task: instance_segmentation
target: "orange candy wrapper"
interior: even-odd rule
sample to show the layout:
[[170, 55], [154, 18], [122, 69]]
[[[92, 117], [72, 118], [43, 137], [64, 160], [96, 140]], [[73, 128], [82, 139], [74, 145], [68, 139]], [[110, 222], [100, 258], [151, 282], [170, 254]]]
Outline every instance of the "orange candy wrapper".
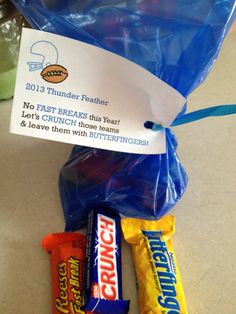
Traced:
[[86, 312], [81, 309], [84, 305], [83, 284], [83, 279], [85, 255], [86, 236], [82, 234], [70, 232], [61, 233], [51, 234], [45, 237], [42, 241], [42, 247], [51, 254], [52, 282], [52, 314], [73, 314], [78, 313], [83, 314]]

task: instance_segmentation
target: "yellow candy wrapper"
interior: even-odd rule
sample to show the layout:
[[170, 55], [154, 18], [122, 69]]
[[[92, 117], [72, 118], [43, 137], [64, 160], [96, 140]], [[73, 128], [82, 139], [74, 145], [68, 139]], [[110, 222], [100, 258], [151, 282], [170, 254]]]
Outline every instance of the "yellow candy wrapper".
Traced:
[[172, 237], [175, 231], [175, 217], [168, 215], [159, 220], [153, 221], [130, 218], [123, 218], [121, 222], [122, 226], [122, 230], [126, 241], [131, 245], [133, 257], [138, 284], [138, 294], [140, 313], [143, 314], [187, 314], [187, 310], [185, 300], [180, 274], [172, 244]]

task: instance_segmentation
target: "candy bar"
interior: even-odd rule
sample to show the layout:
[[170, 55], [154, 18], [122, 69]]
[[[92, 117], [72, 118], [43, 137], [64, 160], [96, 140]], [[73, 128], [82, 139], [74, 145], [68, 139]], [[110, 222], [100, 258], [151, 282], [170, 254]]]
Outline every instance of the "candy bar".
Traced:
[[73, 314], [77, 313], [82, 314], [86, 313], [82, 309], [84, 305], [83, 284], [83, 278], [85, 254], [86, 238], [84, 235], [77, 233], [71, 233], [63, 233], [51, 234], [45, 237], [42, 242], [43, 248], [48, 251], [51, 255], [52, 281], [52, 314], [59, 314], [63, 313]]
[[126, 241], [131, 245], [133, 257], [138, 283], [138, 296], [140, 313], [161, 314], [187, 314], [187, 311], [182, 284], [175, 254], [173, 250], [172, 242], [171, 238], [175, 231], [174, 220], [174, 216], [164, 216], [162, 219], [155, 221], [144, 220], [131, 218], [126, 218], [122, 219], [122, 230]]
[[86, 257], [87, 263], [86, 290], [87, 304], [85, 309], [91, 313], [108, 314], [112, 313], [121, 314], [128, 313], [129, 307], [129, 301], [122, 301], [122, 294], [121, 271], [121, 241], [120, 218], [116, 215], [107, 210], [102, 210], [98, 209], [90, 212], [88, 220], [87, 247]]

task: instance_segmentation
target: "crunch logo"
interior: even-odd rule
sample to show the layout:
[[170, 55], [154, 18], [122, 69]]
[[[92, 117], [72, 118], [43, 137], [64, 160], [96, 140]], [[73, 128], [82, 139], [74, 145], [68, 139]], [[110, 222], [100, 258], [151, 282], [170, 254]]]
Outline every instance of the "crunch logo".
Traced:
[[109, 217], [99, 214], [98, 217], [98, 236], [99, 242], [97, 246], [98, 250], [98, 281], [100, 298], [111, 300], [115, 300], [119, 299], [118, 290], [118, 276], [117, 272], [116, 249], [116, 224], [115, 220]]

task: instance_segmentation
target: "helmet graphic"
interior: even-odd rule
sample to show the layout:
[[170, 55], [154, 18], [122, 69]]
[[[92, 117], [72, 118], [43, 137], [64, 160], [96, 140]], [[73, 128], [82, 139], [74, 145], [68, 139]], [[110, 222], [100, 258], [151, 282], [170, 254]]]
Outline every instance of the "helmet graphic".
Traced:
[[29, 71], [32, 71], [41, 70], [48, 66], [52, 64], [57, 64], [58, 60], [58, 51], [55, 45], [48, 41], [42, 40], [34, 43], [30, 48], [30, 52], [32, 55], [32, 61], [27, 62], [27, 63], [29, 67]]

